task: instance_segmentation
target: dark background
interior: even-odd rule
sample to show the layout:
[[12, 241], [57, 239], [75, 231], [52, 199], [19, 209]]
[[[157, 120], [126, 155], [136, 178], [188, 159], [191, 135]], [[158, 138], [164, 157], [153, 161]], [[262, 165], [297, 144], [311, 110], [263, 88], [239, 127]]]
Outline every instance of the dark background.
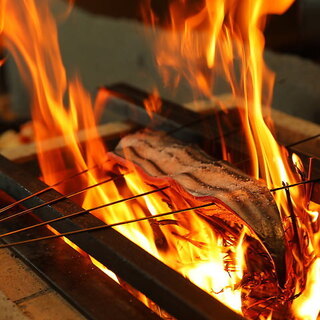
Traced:
[[[74, 0], [75, 8], [66, 21], [59, 24], [59, 37], [63, 60], [69, 72], [78, 71], [86, 89], [94, 96], [98, 86], [115, 82], [125, 82], [150, 92], [154, 83], [160, 90], [161, 96], [179, 103], [184, 103], [190, 101], [188, 87], [182, 87], [173, 95], [166, 91], [154, 65], [150, 51], [150, 46], [143, 35], [139, 37], [129, 24], [133, 21], [136, 28], [143, 25], [135, 22], [142, 20], [140, 8], [147, 0]], [[267, 50], [265, 56], [267, 64], [277, 75], [274, 94], [273, 107], [299, 117], [315, 122], [320, 124], [320, 0], [297, 0], [283, 16], [271, 16], [268, 20], [266, 30], [266, 44]], [[29, 107], [28, 97], [14, 68], [12, 61], [8, 61], [0, 70], [0, 118], [8, 120], [21, 117], [29, 117], [28, 113]], [[171, 0], [150, 0], [154, 11], [161, 17], [160, 21], [164, 21]], [[190, 12], [194, 12], [196, 7], [201, 6], [203, 0], [186, 0], [190, 5]], [[65, 6], [70, 0], [55, 0], [54, 3]], [[14, 111], [16, 115], [11, 114], [10, 109]]]
[[[266, 46], [276, 51], [297, 54], [314, 60], [320, 62], [320, 0], [296, 0], [289, 10], [283, 16], [271, 16], [268, 21], [266, 29]], [[144, 0], [119, 0], [115, 1], [97, 0], [75, 0], [75, 5], [80, 7], [94, 14], [115, 17], [124, 17], [138, 20], [142, 20], [141, 15], [140, 8], [143, 4]], [[151, 5], [158, 16], [164, 17], [168, 7], [170, 0], [152, 0]], [[200, 0], [189, 0], [191, 10], [195, 5], [199, 5]], [[269, 0], [273, 2], [278, 0]]]

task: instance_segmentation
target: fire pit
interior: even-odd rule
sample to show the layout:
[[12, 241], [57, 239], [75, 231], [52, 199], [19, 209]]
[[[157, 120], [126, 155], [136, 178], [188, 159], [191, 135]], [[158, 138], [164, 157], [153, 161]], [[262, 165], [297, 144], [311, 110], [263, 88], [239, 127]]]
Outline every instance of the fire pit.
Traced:
[[[133, 257], [139, 257], [138, 262], [141, 262], [133, 268], [137, 268], [134, 274], [130, 267], [130, 256], [128, 256], [128, 243], [123, 244], [121, 240], [120, 241], [113, 233], [109, 236], [112, 241], [113, 247], [115, 243], [117, 246], [110, 249], [118, 254], [116, 255], [123, 254], [126, 258], [125, 269], [124, 274], [121, 278], [132, 284], [133, 282], [137, 288], [144, 292], [146, 289], [151, 291], [151, 295], [156, 295], [152, 298], [161, 306], [161, 302], [158, 302], [159, 296], [163, 296], [162, 289], [158, 290], [155, 284], [150, 285], [150, 284], [145, 277], [151, 271], [146, 268], [146, 261], [150, 258], [142, 257], [145, 253], [137, 248], [129, 250]], [[16, 197], [16, 199], [25, 197], [29, 194], [36, 194], [40, 191], [45, 189], [46, 187], [38, 181], [38, 182], [27, 174], [6, 161], [2, 160], [2, 189], [6, 190], [11, 189], [11, 194]], [[37, 216], [41, 218], [42, 221], [49, 221], [62, 215], [69, 215], [75, 212], [82, 212], [82, 214], [77, 214], [73, 221], [78, 222], [78, 219], [80, 219], [82, 227], [86, 227], [93, 225], [102, 225], [97, 221], [91, 221], [92, 218], [88, 219], [88, 216], [83, 214], [84, 210], [78, 208], [67, 200], [64, 199], [62, 202], [52, 203], [53, 208], [58, 207], [58, 213], [52, 213], [52, 209], [48, 210], [48, 206], [44, 206], [34, 211]], [[116, 270], [118, 270], [119, 266], [118, 262], [116, 263], [117, 259], [109, 252], [107, 247], [103, 247], [101, 251], [103, 258], [95, 252], [99, 247], [96, 242], [88, 247], [86, 238], [83, 243], [82, 241], [71, 239], [75, 243], [93, 257], [119, 274]], [[195, 121], [194, 116], [191, 121], [184, 118], [184, 125], [175, 123], [173, 120], [165, 121], [166, 126], [171, 123], [170, 131], [176, 135], [180, 132], [188, 129], [187, 139], [195, 140], [200, 139], [197, 141], [206, 140], [200, 137], [205, 135], [205, 131], [201, 134], [196, 128], [191, 136], [192, 126], [197, 126], [197, 121], [213, 121], [211, 117], [206, 115], [205, 120], [201, 117]], [[68, 290], [65, 288], [69, 288], [64, 279], [61, 283], [57, 282], [56, 276], [54, 274], [54, 269], [50, 269], [49, 275], [46, 267], [44, 271], [48, 278], [52, 281], [52, 276], [56, 285], [63, 294], [68, 296], [72, 303], [79, 307], [79, 298], [81, 302], [81, 306], [80, 311], [83, 307], [87, 310], [84, 312], [90, 314], [93, 302], [88, 299], [84, 300], [83, 293], [79, 292], [70, 298]], [[133, 111], [133, 104], [131, 103], [122, 102], [123, 105], [121, 109], [118, 109], [120, 113], [130, 117], [131, 113], [135, 113], [137, 114], [146, 112], [141, 108], [145, 95], [138, 91], [125, 86], [121, 85], [119, 86], [114, 86], [112, 91], [118, 90], [118, 96], [124, 92], [131, 92], [131, 97], [130, 101], [137, 100], [140, 93], [140, 107], [135, 105], [136, 112]], [[50, 247], [54, 247], [57, 245], [51, 243], [52, 239], [44, 242], [44, 247], [43, 252], [39, 257], [39, 252], [36, 256], [36, 259], [28, 257], [28, 254], [34, 255], [34, 247], [39, 249], [36, 242], [33, 246], [32, 243], [27, 246], [19, 246], [15, 249], [21, 254], [25, 256], [23, 257], [36, 265], [40, 262], [40, 266], [44, 260], [48, 259], [48, 245], [50, 254]], [[11, 242], [22, 241], [29, 238], [37, 238], [51, 234], [48, 231], [40, 232], [40, 229], [32, 229], [24, 231], [24, 233], [19, 233], [4, 239]], [[13, 226], [9, 219], [5, 224], [6, 230], [2, 232], [24, 228], [28, 225], [32, 226], [40, 223], [35, 221], [30, 221], [31, 217], [24, 215], [15, 220], [16, 222]], [[62, 196], [54, 195], [52, 190], [48, 193], [44, 193], [32, 198], [28, 202], [22, 203], [31, 208], [44, 202], [53, 201], [57, 198], [61, 198]], [[190, 314], [190, 309], [191, 303], [188, 296], [192, 296], [192, 302], [194, 299], [195, 293], [189, 294], [193, 291], [190, 288], [185, 291], [187, 295], [182, 303], [186, 303], [189, 307], [184, 306], [181, 313], [175, 315], [179, 318], [187, 318]], [[170, 292], [174, 295], [178, 292], [180, 292], [182, 284], [180, 282], [176, 283], [177, 279], [173, 280], [172, 278], [168, 284], [167, 279], [170, 273], [170, 269], [165, 269], [163, 272], [165, 272], [164, 276], [164, 285], [173, 285], [176, 289], [170, 287]], [[52, 226], [57, 230], [62, 233], [70, 230], [68, 226], [65, 225], [66, 220], [61, 220], [59, 225], [59, 222], [52, 223]], [[161, 271], [154, 266], [159, 262], [152, 261], [152, 272], [154, 279], [158, 279], [161, 274]], [[206, 300], [202, 296], [199, 301], [202, 301], [201, 305], [197, 307], [195, 312], [200, 312], [201, 315], [204, 312], [202, 303]], [[97, 319], [105, 314], [97, 309], [94, 315]], [[118, 108], [120, 99], [116, 97], [116, 102], [110, 104], [112, 110], [112, 105]], [[32, 162], [34, 167], [35, 162], [29, 160], [29, 163], [24, 160], [25, 166], [30, 167]], [[172, 307], [173, 309], [171, 313], [177, 312], [177, 302], [175, 302]], [[161, 126], [160, 117], [164, 117], [159, 115], [156, 124], [158, 128]], [[107, 142], [110, 146], [116, 144], [116, 141], [111, 140], [107, 140]], [[114, 269], [110, 265], [110, 257], [114, 257], [111, 261], [116, 264]], [[103, 309], [104, 304], [99, 301], [93, 301], [97, 304]], [[98, 290], [104, 288], [103, 286], [94, 287], [90, 290]], [[102, 236], [105, 240], [105, 236], [109, 234], [111, 230], [108, 230], [108, 232]], [[185, 113], [186, 117], [191, 114], [187, 110]], [[210, 302], [206, 301], [206, 306], [210, 306]], [[209, 310], [208, 314], [212, 314], [213, 310]], [[232, 319], [232, 315], [228, 315], [228, 318]], [[163, 111], [165, 114], [166, 107], [165, 105]], [[140, 274], [140, 276], [136, 275], [137, 270]], [[103, 297], [105, 297], [105, 293], [101, 292]], [[166, 302], [163, 307], [167, 309]], [[144, 119], [140, 114], [139, 119]], [[163, 219], [169, 218], [168, 216], [164, 216]], [[55, 255], [52, 261], [55, 261], [56, 257]], [[37, 199], [39, 196], [43, 201]], [[166, 221], [164, 220], [163, 225], [165, 226]], [[169, 294], [166, 290], [166, 297]], [[92, 249], [95, 253], [90, 253]], [[172, 297], [168, 300], [172, 302]], [[213, 306], [214, 310], [216, 310], [216, 306]], [[207, 315], [205, 318], [212, 317]], [[112, 305], [115, 305], [114, 299]], [[19, 225], [15, 224], [19, 221]], [[97, 237], [95, 233], [93, 237]], [[128, 272], [128, 266], [130, 271], [132, 272]], [[200, 317], [198, 313], [196, 317]], [[195, 317], [191, 314], [191, 318]], [[4, 227], [4, 222], [1, 223]], [[17, 186], [13, 188], [14, 184]], [[60, 226], [62, 229], [57, 228]], [[45, 226], [47, 223], [43, 223]], [[121, 264], [121, 258], [120, 260], [120, 266]], [[58, 269], [56, 270], [60, 271], [62, 270]], [[65, 263], [69, 264], [67, 261]], [[110, 288], [109, 283], [108, 286]]]
[[[149, 95], [123, 85], [101, 88], [94, 105], [78, 79], [67, 81], [60, 57], [54, 22], [45, 2], [36, 6], [33, 0], [17, 6], [12, 2], [4, 2], [5, 17], [1, 15], [5, 45], [20, 63], [25, 77], [31, 76], [31, 92], [33, 99], [33, 121], [41, 178], [45, 183], [26, 173], [4, 158], [0, 158], [1, 185], [3, 206], [0, 219], [1, 237], [5, 242], [0, 248], [15, 248], [16, 252], [36, 268], [75, 306], [87, 317], [101, 319], [105, 318], [103, 301], [116, 297], [108, 308], [120, 318], [144, 318], [219, 319], [299, 319], [317, 317], [318, 307], [306, 307], [316, 296], [319, 270], [318, 243], [318, 191], [314, 184], [320, 180], [316, 174], [318, 163], [306, 153], [298, 154], [278, 144], [273, 133], [270, 115], [263, 106], [270, 103], [273, 76], [264, 68], [262, 30], [266, 13], [283, 13], [293, 1], [281, 1], [276, 5], [271, 3], [209, 2], [194, 15], [182, 10], [174, 0], [167, 25], [172, 31], [166, 38], [156, 38], [157, 60], [166, 83], [176, 83], [183, 74], [199, 95], [206, 97], [206, 101], [194, 100], [203, 112], [197, 113], [160, 99], [157, 89]], [[119, 284], [100, 280], [109, 287], [97, 285], [98, 299], [89, 299], [97, 286], [88, 280], [83, 282], [79, 290], [74, 290], [72, 283], [78, 283], [75, 274], [66, 281], [56, 273], [60, 261], [74, 270], [65, 256], [73, 248], [80, 269], [85, 270], [85, 261], [89, 261]], [[105, 142], [101, 137], [96, 123], [104, 109], [131, 121]], [[227, 102], [212, 95], [213, 76], [217, 73], [225, 77], [233, 94], [232, 109]], [[146, 3], [145, 17], [153, 25], [157, 19]], [[103, 275], [95, 267], [88, 277], [96, 281]], [[56, 257], [54, 246], [62, 244], [63, 253], [61, 260]], [[38, 243], [48, 243], [35, 256], [32, 248]], [[298, 139], [286, 147], [300, 145], [307, 141]], [[54, 270], [46, 270], [48, 260], [56, 266]], [[205, 36], [200, 32], [202, 28], [209, 29]], [[172, 78], [171, 69], [179, 72]], [[311, 141], [320, 135], [306, 137]], [[171, 45], [163, 50], [168, 39]], [[118, 284], [132, 294], [124, 292]], [[211, 106], [219, 104], [220, 110]]]

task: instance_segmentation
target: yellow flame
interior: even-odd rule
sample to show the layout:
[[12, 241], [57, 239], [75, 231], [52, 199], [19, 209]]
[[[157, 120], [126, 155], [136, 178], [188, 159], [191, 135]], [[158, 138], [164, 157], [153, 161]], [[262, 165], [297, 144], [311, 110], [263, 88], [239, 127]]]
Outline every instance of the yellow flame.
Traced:
[[[5, 45], [13, 54], [30, 89], [33, 107], [33, 119], [38, 149], [39, 160], [44, 180], [49, 184], [53, 184], [71, 170], [77, 172], [85, 170], [109, 158], [105, 165], [96, 170], [91, 171], [68, 184], [59, 186], [58, 190], [63, 193], [95, 184], [108, 176], [108, 171], [125, 174], [125, 189], [112, 182], [87, 191], [84, 197], [78, 200], [84, 208], [89, 208], [121, 199], [136, 194], [152, 190], [130, 163], [126, 163], [130, 173], [120, 167], [116, 168], [116, 162], [107, 152], [96, 128], [96, 117], [101, 110], [96, 111], [88, 94], [83, 88], [78, 78], [69, 80], [66, 76], [59, 49], [56, 26], [45, 0], [37, 4], [34, 0], [22, 1], [1, 1], [2, 6], [1, 23]], [[166, 222], [154, 221], [118, 226], [116, 229], [150, 253], [187, 277], [192, 281], [240, 313], [241, 309], [241, 290], [239, 285], [244, 265], [244, 233], [239, 239], [237, 245], [225, 245], [221, 236], [215, 233], [214, 228], [197, 213], [191, 212], [186, 215], [167, 217]], [[172, 188], [166, 194], [173, 201], [170, 208], [159, 193], [91, 212], [96, 216], [107, 223], [122, 221], [188, 207], [199, 203], [196, 199], [184, 197]], [[61, 135], [65, 141], [66, 149], [47, 150], [46, 145], [48, 139]], [[224, 258], [229, 251], [233, 253], [230, 264], [234, 265], [236, 272], [228, 272]], [[88, 139], [84, 147], [79, 144], [77, 133], [84, 128]], [[109, 274], [111, 273], [92, 258], [93, 263]], [[66, 239], [70, 245], [79, 250], [73, 243]], [[99, 102], [94, 105], [99, 109]]]
[[157, 113], [161, 110], [162, 102], [159, 95], [157, 88], [154, 88], [152, 93], [150, 94], [148, 98], [143, 101], [145, 108], [150, 118], [153, 119], [155, 113]]
[[307, 278], [306, 289], [302, 293], [293, 303], [293, 309], [298, 320], [314, 320], [318, 319], [318, 317], [320, 310], [319, 302], [320, 288], [320, 258], [318, 258], [311, 266], [309, 270]]
[[[273, 134], [268, 108], [271, 103], [275, 75], [266, 66], [263, 59], [264, 43], [263, 31], [268, 14], [281, 14], [289, 8], [293, 0], [274, 1], [268, 0], [247, 0], [239, 1], [209, 0], [200, 8], [190, 14], [188, 2], [176, 0], [170, 3], [170, 10], [166, 25], [168, 32], [155, 36], [155, 53], [157, 62], [166, 84], [175, 83], [183, 77], [187, 79], [196, 96], [202, 94], [211, 99], [215, 76], [225, 77], [235, 100], [239, 102], [242, 124], [246, 137], [248, 152], [251, 158], [251, 175], [258, 179], [263, 179], [269, 188], [279, 187], [284, 183], [289, 185], [301, 180], [304, 169], [301, 160], [294, 153], [291, 160], [286, 149], [279, 146]], [[287, 288], [288, 292], [283, 294], [288, 297], [299, 289], [305, 290], [308, 301], [308, 289], [304, 289], [307, 278], [307, 288], [311, 287], [316, 288], [314, 256], [319, 254], [319, 208], [313, 209], [309, 206], [308, 192], [302, 187], [276, 192], [274, 196], [282, 217], [288, 245], [287, 261], [288, 279]], [[297, 314], [300, 304], [297, 303], [293, 311]], [[149, 19], [149, 24], [157, 21], [153, 12], [153, 20]], [[310, 309], [311, 319], [317, 312]], [[147, 2], [144, 17], [150, 9]], [[304, 308], [303, 315], [307, 317], [308, 308]], [[224, 150], [224, 154], [228, 154], [228, 150]]]
[[[267, 14], [281, 14], [292, 4], [293, 0], [207, 0], [201, 8], [190, 14], [187, 9], [187, 1], [175, 0], [171, 2], [168, 21], [169, 31], [158, 36], [156, 46], [157, 62], [161, 68], [165, 82], [176, 85], [182, 77], [186, 77], [197, 95], [202, 94], [211, 97], [215, 77], [219, 75], [226, 79], [236, 100], [241, 102], [241, 117], [251, 159], [252, 175], [265, 181], [270, 188], [281, 186], [283, 182], [293, 183], [299, 180], [298, 173], [291, 170], [288, 152], [278, 144], [265, 120], [263, 106], [270, 106], [274, 76], [265, 66], [263, 58], [264, 40], [262, 32]], [[55, 22], [45, 1], [0, 0], [0, 27], [5, 45], [15, 57], [32, 97], [34, 125], [41, 169], [46, 183], [52, 184], [61, 179], [69, 171], [82, 171], [109, 158], [105, 165], [73, 182], [58, 188], [62, 193], [97, 183], [108, 176], [108, 172], [126, 173], [123, 183], [126, 187], [113, 183], [89, 190], [78, 202], [85, 208], [122, 199], [131, 195], [153, 190], [144, 177], [129, 163], [124, 163], [122, 167], [117, 167], [117, 159], [108, 154], [96, 128], [96, 120], [101, 110], [101, 103], [93, 104], [88, 93], [84, 90], [78, 78], [67, 79], [60, 53]], [[243, 305], [241, 284], [246, 270], [246, 250], [245, 235], [250, 232], [244, 229], [239, 237], [230, 244], [226, 245], [221, 235], [195, 211], [185, 215], [168, 216], [164, 221], [143, 222], [126, 226], [118, 226], [117, 230], [230, 307], [240, 313]], [[284, 296], [303, 291], [293, 304], [292, 312], [302, 319], [315, 319], [319, 310], [315, 301], [319, 290], [319, 207], [309, 204], [305, 190], [299, 188], [279, 192], [274, 197], [282, 215], [289, 246], [287, 263], [289, 276]], [[172, 202], [170, 207], [158, 193], [93, 212], [99, 218], [107, 223], [131, 219], [196, 205], [198, 200], [180, 194], [174, 188], [166, 193]], [[66, 149], [48, 151], [46, 147], [47, 140], [61, 135], [67, 145]], [[77, 132], [84, 129], [89, 141], [84, 146], [79, 144]], [[234, 270], [228, 273], [225, 260], [227, 253]], [[296, 156], [292, 156], [297, 169], [304, 170]], [[274, 313], [267, 312], [259, 318], [272, 319]], [[156, 15], [150, 11], [152, 24], [157, 21]], [[104, 269], [94, 258], [93, 263]], [[166, 182], [158, 180], [159, 187]], [[211, 210], [223, 210], [218, 207]], [[124, 169], [126, 165], [130, 173]]]

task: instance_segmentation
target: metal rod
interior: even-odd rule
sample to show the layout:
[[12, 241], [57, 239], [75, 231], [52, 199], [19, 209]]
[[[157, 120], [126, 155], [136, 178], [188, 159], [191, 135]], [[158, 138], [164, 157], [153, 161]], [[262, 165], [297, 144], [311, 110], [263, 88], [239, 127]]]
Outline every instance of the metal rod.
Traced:
[[[320, 137], [320, 134], [318, 134], [304, 139], [302, 140], [300, 140], [290, 144], [284, 145], [285, 148], [290, 148], [299, 144], [301, 144], [305, 142], [309, 141], [318, 137]], [[239, 161], [235, 163], [232, 164], [235, 165], [235, 166], [246, 162], [250, 160], [250, 158], [246, 158], [246, 159]]]
[[50, 186], [45, 187], [45, 188], [34, 193], [26, 197], [16, 201], [15, 202], [4, 207], [0, 209], [0, 214], [12, 208], [21, 203], [34, 197], [42, 194], [63, 183], [69, 180], [78, 176], [86, 173], [97, 168], [103, 164], [110, 161], [111, 160], [107, 159], [99, 164], [97, 164], [91, 167], [71, 175], [61, 180]]
[[[112, 181], [115, 181], [120, 178], [124, 176], [126, 174], [120, 174], [114, 178], [110, 178], [99, 182], [93, 185], [88, 186], [78, 191], [67, 194], [52, 200], [46, 202], [36, 206], [29, 208], [17, 213], [4, 218], [0, 219], [0, 223], [14, 218], [25, 214], [48, 205], [59, 202], [59, 201], [74, 197], [75, 196], [79, 194], [84, 193], [83, 192], [101, 185]], [[4, 213], [5, 211], [0, 212], [0, 213]]]
[[[88, 232], [112, 228], [118, 226], [152, 219], [169, 215], [174, 214], [191, 211], [191, 210], [195, 210], [210, 206], [216, 203], [210, 203], [190, 208], [182, 209], [174, 211], [145, 217], [124, 221], [119, 222], [107, 225], [102, 225], [83, 229], [57, 234], [52, 235], [39, 238], [30, 239], [13, 243], [3, 244], [5, 245], [0, 245], [0, 249], [6, 248], [14, 246], [26, 244], [34, 242], [39, 241], [58, 238], [77, 234], [85, 232]], [[165, 187], [161, 189], [169, 188]], [[95, 210], [94, 208], [89, 210]], [[88, 210], [83, 210], [86, 212]]]
[[286, 145], [285, 147], [289, 148], [297, 145], [300, 144], [307, 142], [314, 139], [318, 137], [320, 137], [320, 134], [318, 134], [313, 136], [312, 136], [293, 143]]
[[[59, 217], [51, 220], [45, 221], [41, 223], [27, 227], [17, 230], [9, 232], [5, 234], [0, 235], [0, 238], [18, 233], [35, 228], [55, 222], [63, 220], [84, 214], [88, 213], [91, 211], [97, 210], [124, 202], [132, 200], [141, 197], [167, 189], [170, 186], [166, 186], [161, 188], [156, 189], [137, 195], [132, 196], [127, 198], [120, 199], [116, 201], [101, 205], [89, 209], [85, 209], [68, 215]], [[0, 221], [0, 222], [6, 220], [4, 219]]]
[[295, 211], [292, 202], [292, 197], [291, 199], [290, 189], [289, 189], [287, 184], [284, 183], [285, 193], [286, 193], [288, 209], [290, 213], [291, 223], [292, 221], [292, 227], [294, 232], [292, 240], [294, 241], [297, 246], [298, 254], [298, 256], [303, 256], [302, 253], [301, 244], [299, 240], [298, 224], [296, 214], [295, 216]]
[[280, 190], [286, 189], [297, 186], [306, 184], [310, 183], [319, 182], [320, 180], [320, 178], [316, 178], [318, 179], [313, 179], [307, 180], [297, 183], [289, 185], [286, 185], [281, 187], [270, 189], [270, 192], [274, 192]]
[[[236, 314], [178, 273], [164, 264], [118, 232], [114, 227], [105, 232], [86, 232], [68, 237], [76, 245], [129, 284], [147, 296], [174, 317], [178, 319], [192, 320], [196, 319], [201, 320], [226, 319], [231, 320], [242, 318]], [[43, 189], [45, 185], [26, 171], [22, 170], [19, 166], [9, 161], [0, 155], [0, 188], [14, 198], [24, 197]], [[65, 202], [60, 202], [51, 206], [42, 208], [36, 211], [35, 215], [43, 221], [52, 219], [82, 210], [78, 205], [66, 198]], [[57, 222], [53, 225], [57, 232], [62, 233], [103, 224], [100, 220], [93, 215], [89, 214], [85, 217], [78, 217]], [[27, 202], [26, 206], [36, 205], [62, 195], [53, 189], [46, 193]], [[33, 251], [34, 245], [38, 245], [44, 248], [45, 252], [50, 253], [46, 251], [41, 242], [36, 242], [32, 245], [12, 247], [12, 249], [23, 254], [28, 247], [34, 255], [38, 256], [42, 253]], [[20, 240], [18, 235], [1, 239], [7, 242], [15, 242]], [[43, 237], [35, 233], [28, 239]], [[20, 219], [15, 220], [20, 224]], [[48, 241], [48, 246], [52, 242]]]
[[[309, 163], [308, 168], [307, 179], [310, 180], [312, 176], [313, 166], [315, 157], [309, 157]], [[311, 199], [313, 190], [313, 184], [306, 186], [306, 191], [308, 202], [309, 203]]]
[[[178, 127], [166, 132], [166, 135], [171, 135], [176, 133], [185, 128], [190, 127], [196, 124], [206, 121], [206, 120], [211, 117], [206, 115], [204, 116], [200, 116], [200, 118], [193, 120], [184, 124], [179, 127]], [[239, 127], [235, 127], [237, 128], [230, 130], [223, 134], [224, 137], [227, 137], [241, 130], [243, 128]], [[218, 135], [217, 137], [212, 137], [214, 138], [210, 140], [212, 141], [215, 141], [221, 138]]]
[[197, 119], [195, 119], [182, 125], [167, 132], [166, 131], [166, 135], [171, 135], [176, 133], [185, 128], [190, 127], [201, 122], [205, 121], [207, 119], [207, 115], [206, 117], [201, 116]]

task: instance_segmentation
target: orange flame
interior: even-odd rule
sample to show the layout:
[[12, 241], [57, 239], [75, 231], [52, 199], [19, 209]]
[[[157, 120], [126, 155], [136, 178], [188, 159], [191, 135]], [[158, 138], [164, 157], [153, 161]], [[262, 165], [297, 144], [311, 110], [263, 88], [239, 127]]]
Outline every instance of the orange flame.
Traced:
[[1, 59], [0, 60], [0, 67], [1, 67], [6, 63], [7, 59], [8, 58], [3, 58]]
[[[241, 102], [242, 123], [247, 140], [252, 167], [251, 174], [258, 179], [263, 178], [270, 188], [280, 186], [282, 182], [293, 183], [300, 180], [298, 175], [303, 169], [295, 155], [296, 172], [291, 170], [292, 163], [285, 148], [279, 146], [264, 119], [263, 106], [270, 106], [274, 76], [265, 66], [263, 58], [264, 40], [262, 32], [267, 14], [281, 14], [292, 4], [293, 0], [206, 0], [203, 7], [189, 14], [187, 0], [175, 0], [171, 3], [167, 22], [169, 30], [158, 36], [156, 43], [156, 59], [166, 83], [176, 85], [182, 77], [188, 79], [196, 95], [211, 97], [215, 77], [221, 76], [226, 79], [236, 100]], [[96, 129], [96, 120], [101, 110], [100, 97], [94, 105], [78, 79], [68, 80], [62, 61], [58, 43], [56, 26], [45, 1], [0, 0], [0, 29], [4, 37], [4, 44], [14, 56], [32, 95], [34, 125], [40, 164], [44, 179], [49, 184], [53, 184], [70, 171], [78, 172], [104, 162], [100, 167], [59, 188], [62, 193], [68, 192], [94, 184], [109, 176], [110, 172], [125, 174], [122, 185], [112, 182], [87, 191], [84, 197], [76, 199], [85, 209], [152, 190], [147, 182], [149, 178], [130, 164], [108, 153]], [[221, 235], [215, 232], [211, 225], [196, 212], [191, 212], [187, 215], [169, 216], [166, 221], [142, 222], [115, 228], [150, 253], [187, 277], [192, 281], [230, 307], [241, 314], [247, 292], [241, 288], [245, 279], [247, 254], [245, 236], [250, 231], [243, 229], [240, 236], [226, 244]], [[289, 304], [293, 294], [300, 295], [294, 302], [291, 310], [297, 319], [316, 319], [320, 305], [314, 302], [319, 291], [319, 207], [315, 204], [309, 204], [304, 188], [291, 189], [290, 198], [286, 190], [276, 193], [275, 198], [282, 216], [288, 244], [293, 243], [288, 251], [288, 279], [287, 286], [279, 300]], [[107, 224], [184, 208], [190, 205], [197, 205], [198, 200], [192, 198], [179, 189], [174, 187], [165, 193], [171, 203], [171, 208], [159, 193], [92, 212]], [[158, 92], [154, 93], [145, 103], [150, 116], [160, 108]], [[62, 136], [67, 148], [48, 151], [47, 141], [56, 136]], [[77, 133], [83, 129], [87, 137], [86, 145], [80, 145]], [[158, 19], [148, 6], [144, 16], [150, 15], [150, 22], [155, 24]], [[259, 319], [272, 319], [276, 313], [267, 310]], [[216, 207], [201, 212], [210, 215], [211, 211], [224, 209]], [[160, 187], [166, 184], [166, 180], [157, 180], [156, 184]], [[104, 269], [97, 260], [92, 262]], [[229, 270], [226, 264], [231, 265], [233, 270]]]
[[[123, 188], [112, 182], [87, 191], [84, 197], [78, 200], [84, 208], [90, 208], [105, 203], [113, 202], [128, 196], [153, 190], [146, 182], [147, 177], [142, 177], [130, 163], [122, 163], [122, 169], [115, 167], [115, 160], [108, 154], [96, 128], [96, 116], [99, 112], [94, 110], [91, 100], [78, 79], [67, 80], [59, 49], [56, 26], [45, 1], [36, 4], [33, 0], [20, 2], [18, 1], [1, 1], [4, 14], [1, 23], [6, 47], [12, 52], [32, 93], [33, 113], [33, 120], [38, 149], [39, 160], [44, 180], [50, 185], [62, 179], [68, 171], [82, 171], [97, 164], [106, 163], [96, 170], [89, 171], [87, 175], [57, 188], [61, 193], [67, 192], [94, 184], [108, 176], [108, 172], [112, 171], [125, 174], [124, 180], [127, 187]], [[244, 231], [240, 238], [232, 244], [226, 245], [220, 235], [215, 233], [211, 225], [195, 212], [191, 212], [187, 215], [167, 218], [168, 223], [146, 222], [120, 226], [115, 228], [150, 253], [181, 273], [235, 310], [241, 313], [241, 296], [240, 283], [244, 266]], [[172, 187], [166, 194], [172, 201], [171, 206], [164, 202], [161, 195], [155, 194], [92, 212], [96, 216], [107, 223], [122, 221], [188, 207], [199, 201], [179, 193]], [[47, 141], [56, 136], [62, 136], [67, 147], [62, 150], [47, 150]], [[88, 137], [85, 146], [79, 144], [77, 133], [84, 128]], [[159, 99], [157, 93], [153, 93], [152, 112], [159, 108]], [[224, 257], [231, 255], [227, 265], [233, 266], [234, 272], [228, 273]], [[224, 210], [217, 207], [213, 209], [203, 210], [204, 214], [213, 210]], [[104, 269], [99, 263], [93, 259], [95, 264]], [[158, 186], [165, 182], [157, 181]], [[98, 100], [96, 104], [98, 109], [100, 104]], [[125, 165], [129, 171], [124, 170]], [[67, 103], [65, 97], [69, 98]]]
[[158, 113], [161, 110], [162, 102], [160, 98], [158, 90], [155, 88], [154, 88], [152, 93], [150, 94], [148, 98], [143, 101], [145, 108], [150, 118], [153, 119], [154, 115], [154, 113]]
[[[211, 99], [215, 76], [225, 78], [236, 101], [240, 101], [240, 110], [242, 123], [246, 137], [249, 154], [251, 158], [251, 175], [258, 179], [263, 178], [269, 188], [281, 186], [283, 182], [290, 184], [300, 181], [303, 170], [300, 159], [294, 154], [292, 163], [285, 148], [279, 146], [268, 126], [271, 122], [268, 116], [265, 121], [265, 107], [270, 107], [274, 80], [274, 75], [265, 65], [263, 57], [264, 43], [263, 30], [267, 14], [281, 14], [289, 8], [293, 0], [270, 1], [272, 0], [245, 0], [241, 1], [209, 0], [195, 13], [188, 14], [189, 2], [177, 0], [171, 2], [167, 23], [167, 32], [155, 36], [155, 53], [157, 62], [166, 84], [175, 83], [183, 77], [187, 78], [197, 97], [200, 93]], [[277, 192], [274, 196], [282, 216], [287, 239], [291, 247], [288, 251], [287, 268], [289, 274], [287, 287], [289, 291], [296, 287], [295, 294], [303, 292], [295, 301], [292, 311], [298, 319], [316, 319], [319, 312], [319, 304], [314, 302], [319, 287], [318, 280], [318, 263], [319, 243], [318, 239], [319, 227], [314, 225], [318, 221], [319, 209], [309, 211], [307, 194], [304, 188], [290, 189], [290, 194], [284, 191]], [[144, 15], [147, 20], [150, 7], [149, 0], [144, 9]], [[153, 12], [148, 22], [153, 23], [158, 20]], [[291, 164], [298, 170], [291, 171]], [[306, 243], [306, 237], [310, 242]]]

